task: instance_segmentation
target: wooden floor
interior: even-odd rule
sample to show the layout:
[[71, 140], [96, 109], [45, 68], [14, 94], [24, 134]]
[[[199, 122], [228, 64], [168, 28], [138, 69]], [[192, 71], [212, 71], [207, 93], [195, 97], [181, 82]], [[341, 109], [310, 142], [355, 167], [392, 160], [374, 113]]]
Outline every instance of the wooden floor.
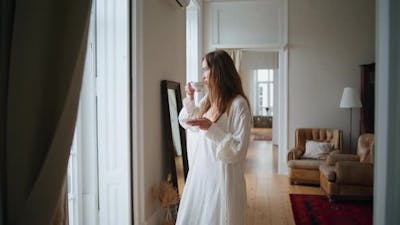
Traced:
[[251, 128], [251, 132], [252, 134], [263, 133], [271, 134], [272, 132], [272, 128]]
[[315, 187], [295, 185], [290, 185], [287, 176], [276, 174], [277, 168], [277, 153], [278, 149], [272, 145], [272, 142], [268, 141], [252, 141], [248, 151], [246, 174], [247, 191], [248, 199], [247, 220], [246, 225], [295, 225], [291, 208], [289, 197], [289, 193], [304, 194], [323, 194], [319, 187]]

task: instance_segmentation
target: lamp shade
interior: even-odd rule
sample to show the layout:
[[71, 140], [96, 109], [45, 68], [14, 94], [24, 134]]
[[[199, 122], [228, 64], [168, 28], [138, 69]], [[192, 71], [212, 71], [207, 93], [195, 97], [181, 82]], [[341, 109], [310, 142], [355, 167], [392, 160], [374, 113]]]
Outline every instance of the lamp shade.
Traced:
[[361, 108], [362, 106], [359, 95], [355, 88], [349, 87], [345, 87], [343, 91], [343, 92], [340, 104], [340, 108]]

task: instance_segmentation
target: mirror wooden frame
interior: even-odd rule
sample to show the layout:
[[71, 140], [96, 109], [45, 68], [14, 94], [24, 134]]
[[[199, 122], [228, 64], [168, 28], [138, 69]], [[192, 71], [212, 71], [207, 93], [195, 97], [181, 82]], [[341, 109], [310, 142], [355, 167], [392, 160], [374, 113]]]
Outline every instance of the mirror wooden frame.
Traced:
[[[170, 113], [168, 93], [168, 89], [174, 89], [175, 93], [177, 108], [177, 118], [182, 107], [182, 102], [180, 85], [178, 82], [163, 80], [161, 82], [162, 108], [162, 112], [163, 116], [165, 140], [167, 154], [170, 165], [172, 182], [179, 192], [183, 190], [179, 190], [177, 174], [177, 170], [175, 162], [175, 146], [174, 148], [172, 129]], [[184, 175], [183, 178], [185, 182], [188, 172], [189, 168], [188, 163], [186, 143], [186, 134], [184, 128], [179, 125], [179, 129], [180, 139], [181, 143], [183, 172]]]

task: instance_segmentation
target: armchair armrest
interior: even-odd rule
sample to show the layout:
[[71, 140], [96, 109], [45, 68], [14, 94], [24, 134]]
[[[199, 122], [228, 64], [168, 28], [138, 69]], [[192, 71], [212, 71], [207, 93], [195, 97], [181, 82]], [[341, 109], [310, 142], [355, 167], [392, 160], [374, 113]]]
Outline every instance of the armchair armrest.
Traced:
[[288, 152], [287, 159], [287, 161], [298, 159], [303, 155], [303, 151], [299, 150], [301, 149], [294, 148], [292, 149]]
[[326, 160], [326, 163], [331, 166], [334, 166], [337, 162], [348, 161], [352, 161], [359, 162], [360, 160], [359, 156], [358, 155], [350, 154], [343, 154], [332, 152], [333, 153], [329, 154]]
[[328, 154], [330, 155], [341, 154], [341, 150], [339, 149], [335, 149], [333, 150]]
[[339, 184], [353, 185], [357, 185], [372, 186], [373, 184], [373, 178], [374, 168], [373, 164], [369, 163], [364, 163], [352, 161], [344, 161], [340, 162], [337, 162], [335, 167], [336, 173], [336, 182]]

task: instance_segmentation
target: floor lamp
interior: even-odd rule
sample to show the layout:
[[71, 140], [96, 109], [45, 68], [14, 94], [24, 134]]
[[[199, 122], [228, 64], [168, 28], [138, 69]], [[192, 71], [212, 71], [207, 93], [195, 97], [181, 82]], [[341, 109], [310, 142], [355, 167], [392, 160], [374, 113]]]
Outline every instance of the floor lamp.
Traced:
[[349, 108], [350, 110], [350, 122], [349, 141], [350, 145], [349, 143], [350, 153], [352, 150], [352, 144], [351, 146], [352, 140], [352, 109], [355, 108], [361, 108], [362, 106], [359, 95], [356, 89], [351, 87], [344, 87], [342, 97], [340, 103], [340, 108]]

